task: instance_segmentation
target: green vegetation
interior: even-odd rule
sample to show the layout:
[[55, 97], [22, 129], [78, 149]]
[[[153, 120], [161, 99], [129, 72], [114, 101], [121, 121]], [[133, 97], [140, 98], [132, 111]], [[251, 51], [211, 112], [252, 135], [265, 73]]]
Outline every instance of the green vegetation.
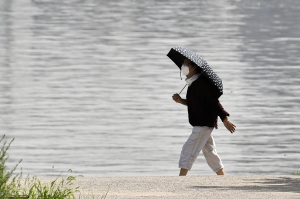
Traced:
[[299, 175], [300, 177], [300, 168], [298, 171], [293, 173], [293, 175]]
[[[13, 173], [16, 169], [18, 165], [21, 161], [11, 170], [13, 171], [6, 171], [6, 162], [8, 158], [6, 155], [7, 151], [9, 148], [14, 139], [9, 143], [8, 145], [6, 141], [5, 141], [1, 149], [0, 154], [0, 198], [6, 199], [13, 195], [15, 195], [15, 193], [17, 189], [17, 185], [16, 181], [18, 181], [20, 177], [21, 176], [17, 175], [13, 177]], [[0, 143], [4, 140], [5, 135], [1, 138]]]
[[[77, 195], [79, 199], [85, 199], [83, 198], [91, 199], [95, 199], [95, 197], [90, 195], [86, 197], [81, 196], [79, 186], [75, 187], [74, 183], [77, 177], [71, 176], [64, 177], [60, 175], [48, 184], [43, 184], [40, 179], [36, 176], [32, 177], [28, 177], [25, 179], [22, 178], [22, 172], [19, 174], [13, 174], [21, 161], [10, 171], [6, 171], [6, 162], [8, 158], [7, 152], [11, 144], [14, 140], [8, 143], [5, 140], [0, 152], [0, 198], [3, 199], [75, 199]], [[4, 141], [5, 135], [1, 138], [0, 143]], [[100, 198], [102, 199], [106, 198], [107, 193]], [[69, 172], [73, 172], [70, 169]]]
[[74, 199], [76, 198], [74, 194], [78, 192], [79, 192], [79, 187], [73, 188], [74, 183], [73, 183], [76, 179], [76, 177], [72, 176], [65, 178], [59, 176], [49, 184], [42, 184], [40, 180], [35, 176], [32, 178], [26, 178], [25, 182], [25, 186], [26, 188], [20, 189], [22, 190], [21, 195], [27, 195], [29, 199], [43, 198], [44, 199]]

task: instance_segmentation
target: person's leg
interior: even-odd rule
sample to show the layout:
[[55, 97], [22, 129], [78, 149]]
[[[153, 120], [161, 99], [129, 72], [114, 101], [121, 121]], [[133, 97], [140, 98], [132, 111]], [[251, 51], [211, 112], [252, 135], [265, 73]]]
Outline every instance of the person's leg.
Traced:
[[217, 153], [215, 142], [212, 135], [211, 135], [207, 141], [207, 142], [202, 150], [208, 164], [213, 171], [217, 173], [217, 175], [225, 175], [224, 167], [222, 162], [221, 159]]
[[183, 146], [182, 149], [179, 162], [179, 168], [181, 168], [179, 175], [181, 176], [185, 176], [191, 168], [197, 157], [209, 138], [213, 128], [211, 127], [194, 127], [192, 133], [188, 139]]

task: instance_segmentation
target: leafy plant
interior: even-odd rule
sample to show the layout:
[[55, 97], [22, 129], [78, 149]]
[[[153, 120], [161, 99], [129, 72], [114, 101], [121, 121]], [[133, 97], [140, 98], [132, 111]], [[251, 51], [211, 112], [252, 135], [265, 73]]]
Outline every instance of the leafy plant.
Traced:
[[[19, 163], [10, 171], [6, 171], [6, 162], [8, 158], [7, 156], [7, 152], [10, 147], [11, 143], [15, 140], [13, 138], [12, 141], [7, 144], [7, 141], [5, 141], [4, 142], [0, 152], [0, 198], [3, 199], [9, 198], [11, 195], [15, 195], [15, 194], [17, 191], [17, 184], [16, 182], [20, 179], [20, 175], [15, 175], [13, 178], [13, 172], [14, 172], [21, 161], [20, 159]], [[3, 142], [5, 136], [4, 134], [0, 140], [0, 143]]]
[[28, 199], [74, 199], [76, 198], [74, 194], [79, 191], [79, 187], [74, 187], [74, 182], [77, 178], [73, 176], [69, 176], [66, 178], [59, 176], [49, 184], [44, 184], [36, 177], [38, 176], [35, 176], [31, 178], [28, 177], [25, 181], [25, 187], [29, 187], [26, 189], [24, 189], [22, 195], [28, 195]]
[[[3, 135], [0, 142], [4, 142], [0, 152], [0, 199], [75, 199], [77, 195], [80, 199], [95, 199], [94, 195], [89, 195], [85, 197], [81, 196], [79, 186], [75, 186], [74, 183], [76, 180], [76, 176], [71, 176], [63, 177], [62, 173], [50, 183], [42, 183], [40, 179], [37, 176], [31, 177], [28, 176], [24, 181], [22, 175], [22, 169], [20, 174], [13, 174], [22, 160], [19, 161], [14, 168], [10, 171], [6, 171], [6, 162], [8, 159], [7, 152], [11, 144], [15, 140], [13, 139], [8, 143], [4, 141], [5, 135]], [[103, 199], [107, 197], [108, 191], [100, 198]], [[67, 171], [72, 173], [72, 170]]]

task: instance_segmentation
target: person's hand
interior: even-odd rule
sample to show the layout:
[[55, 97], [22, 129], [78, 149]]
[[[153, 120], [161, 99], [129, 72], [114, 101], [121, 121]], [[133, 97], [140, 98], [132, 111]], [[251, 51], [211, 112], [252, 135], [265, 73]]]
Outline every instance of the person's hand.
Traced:
[[236, 126], [226, 117], [223, 122], [224, 126], [232, 133], [234, 133], [236, 128]]
[[174, 94], [172, 97], [175, 102], [180, 103], [181, 103], [182, 99], [179, 94]]

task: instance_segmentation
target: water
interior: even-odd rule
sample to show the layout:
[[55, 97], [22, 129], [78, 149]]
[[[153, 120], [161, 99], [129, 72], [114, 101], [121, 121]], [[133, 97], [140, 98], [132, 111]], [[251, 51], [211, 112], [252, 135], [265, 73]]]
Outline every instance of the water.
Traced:
[[[299, 73], [300, 35], [300, 2], [296, 0], [282, 1], [277, 0], [247, 1], [224, 0], [208, 1], [154, 1], [38, 0], [0, 0], [0, 126], [1, 134], [6, 134], [6, 140], [15, 139], [9, 151], [9, 166], [13, 165], [23, 158], [21, 165], [25, 174], [44, 176], [55, 175], [70, 168], [77, 174], [88, 176], [135, 176], [178, 175], [178, 160], [181, 148], [192, 130], [188, 123], [186, 107], [173, 102], [172, 95], [181, 90], [185, 83], [180, 80], [178, 68], [166, 56], [171, 47], [184, 46], [200, 54], [223, 80], [225, 94], [219, 99], [227, 111], [231, 114], [230, 118], [237, 126], [236, 134], [231, 135], [219, 121], [220, 129], [213, 131], [219, 153], [225, 165], [226, 171], [229, 175], [252, 174], [291, 174], [300, 168], [299, 130], [300, 86]], [[195, 163], [191, 175], [214, 175], [207, 165], [201, 154]], [[185, 96], [186, 90], [180, 95]]]

